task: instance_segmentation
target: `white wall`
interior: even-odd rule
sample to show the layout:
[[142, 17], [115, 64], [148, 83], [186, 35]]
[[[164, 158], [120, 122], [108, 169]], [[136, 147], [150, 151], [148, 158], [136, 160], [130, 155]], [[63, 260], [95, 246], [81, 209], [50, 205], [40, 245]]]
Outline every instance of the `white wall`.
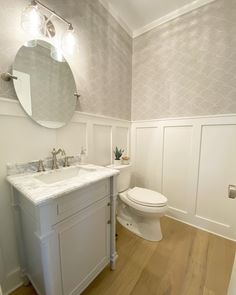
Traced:
[[235, 220], [236, 204], [236, 200], [228, 199], [228, 184], [236, 184], [236, 115], [213, 116], [144, 121], [137, 121], [132, 123], [132, 157], [134, 165], [133, 184], [138, 186], [142, 186], [162, 192], [168, 199], [169, 203], [169, 216], [180, 220], [231, 239], [236, 240], [236, 224]]
[[129, 152], [130, 121], [76, 112], [72, 120], [66, 127], [56, 130], [49, 129], [39, 126], [27, 117], [17, 101], [0, 98], [0, 281], [5, 291], [7, 291], [15, 287], [20, 283], [18, 261], [13, 221], [10, 200], [9, 187], [5, 179], [6, 175], [6, 164], [9, 162], [22, 162], [44, 158], [50, 156], [50, 152], [54, 147], [58, 148], [60, 147], [65, 149], [68, 155], [79, 155], [82, 145], [88, 150], [88, 162], [103, 165], [109, 165], [112, 161], [112, 151], [115, 145], [125, 149]]
[[236, 293], [236, 256], [235, 259], [232, 272], [231, 278], [228, 290], [228, 295], [235, 295]]

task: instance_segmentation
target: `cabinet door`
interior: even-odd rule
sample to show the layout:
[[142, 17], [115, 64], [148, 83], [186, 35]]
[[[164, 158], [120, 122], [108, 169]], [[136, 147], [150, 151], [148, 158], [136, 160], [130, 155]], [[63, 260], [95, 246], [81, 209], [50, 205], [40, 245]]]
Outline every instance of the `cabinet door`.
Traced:
[[58, 236], [60, 252], [63, 293], [64, 295], [75, 294], [80, 294], [104, 267], [109, 263], [110, 253], [110, 228], [109, 224], [110, 212], [110, 207], [108, 206], [109, 198], [105, 198], [83, 210], [78, 215], [74, 216], [58, 225]]

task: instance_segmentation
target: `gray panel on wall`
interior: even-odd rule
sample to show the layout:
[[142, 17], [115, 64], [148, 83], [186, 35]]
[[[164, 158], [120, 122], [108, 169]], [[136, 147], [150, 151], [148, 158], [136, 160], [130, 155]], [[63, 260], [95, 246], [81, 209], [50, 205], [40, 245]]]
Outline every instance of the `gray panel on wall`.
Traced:
[[236, 112], [236, 40], [236, 2], [232, 0], [225, 1], [221, 0], [212, 3], [163, 25], [135, 39], [133, 46], [133, 81], [132, 104], [132, 120], [171, 117], [205, 115], [232, 113]]

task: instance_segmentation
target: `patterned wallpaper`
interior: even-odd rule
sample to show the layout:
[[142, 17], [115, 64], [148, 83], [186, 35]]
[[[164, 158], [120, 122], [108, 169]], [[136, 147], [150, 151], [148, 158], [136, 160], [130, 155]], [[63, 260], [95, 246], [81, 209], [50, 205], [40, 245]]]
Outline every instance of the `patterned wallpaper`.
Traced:
[[[131, 113], [133, 120], [171, 117], [236, 113], [236, 0], [217, 0], [212, 3], [163, 25], [136, 38], [133, 41], [97, 0], [44, 0], [47, 4], [72, 21], [78, 34], [79, 49], [73, 58], [67, 57], [75, 76], [78, 90], [81, 94], [80, 102], [77, 107], [79, 111], [94, 113], [126, 119], [130, 119]], [[23, 31], [20, 26], [20, 13], [27, 4], [27, 0], [16, 1], [12, 0], [5, 1], [1, 0], [0, 21], [4, 29], [0, 30], [0, 72], [7, 71], [12, 64], [17, 51], [25, 41], [31, 39]], [[7, 83], [0, 80], [0, 96], [17, 99], [12, 83]], [[58, 37], [65, 27], [55, 21]], [[131, 110], [131, 90], [132, 92], [132, 113]], [[132, 44], [133, 46], [133, 66], [132, 63]], [[6, 27], [5, 23], [12, 24]]]
[[133, 44], [133, 78], [132, 101], [132, 119], [134, 120], [170, 117], [236, 113], [236, 0], [218, 0], [211, 4], [194, 11], [136, 38]]
[[[97, 0], [44, 0], [43, 2], [72, 22], [78, 35], [79, 46], [77, 51], [73, 58], [67, 57], [69, 63], [75, 76], [78, 91], [81, 95], [79, 104], [77, 108], [81, 111], [116, 117], [124, 119], [130, 119], [131, 111], [131, 93], [132, 71], [132, 40], [127, 34]], [[1, 26], [0, 35], [0, 72], [8, 71], [12, 65], [17, 51], [25, 41], [32, 38], [26, 35], [20, 26], [20, 18], [21, 12], [30, 1], [24, 0], [10, 0], [6, 1], [0, 0], [0, 22]], [[17, 99], [12, 82], [5, 82], [0, 79], [0, 97]], [[54, 20], [58, 35], [58, 40], [51, 40], [54, 42], [59, 40], [63, 31], [66, 27], [55, 19]]]

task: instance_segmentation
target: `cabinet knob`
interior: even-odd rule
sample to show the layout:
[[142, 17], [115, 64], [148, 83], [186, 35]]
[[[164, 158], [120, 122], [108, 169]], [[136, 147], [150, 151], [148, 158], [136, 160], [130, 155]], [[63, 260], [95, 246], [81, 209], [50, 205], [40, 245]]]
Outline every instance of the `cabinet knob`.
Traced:
[[107, 224], [111, 224], [111, 220], [109, 220], [108, 219]]

